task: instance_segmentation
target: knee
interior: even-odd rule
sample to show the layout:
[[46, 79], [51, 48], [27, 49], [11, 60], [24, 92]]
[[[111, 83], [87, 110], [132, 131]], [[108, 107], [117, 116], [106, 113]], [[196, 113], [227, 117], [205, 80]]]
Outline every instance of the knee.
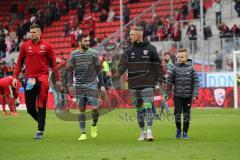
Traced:
[[152, 109], [152, 107], [153, 107], [151, 102], [144, 102], [143, 105], [144, 108], [147, 109]]
[[34, 111], [35, 110], [31, 107], [27, 107], [27, 112], [30, 114], [32, 114]]

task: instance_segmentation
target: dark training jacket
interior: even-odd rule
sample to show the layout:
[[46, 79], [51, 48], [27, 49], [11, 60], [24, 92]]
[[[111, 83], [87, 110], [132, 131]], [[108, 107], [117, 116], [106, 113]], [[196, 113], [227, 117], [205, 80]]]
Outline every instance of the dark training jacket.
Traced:
[[196, 71], [195, 71], [191, 62], [186, 63], [188, 64], [175, 64], [173, 68], [173, 69], [168, 72], [168, 82], [170, 86], [170, 88], [174, 87], [174, 96], [177, 97], [185, 98], [198, 97], [199, 81]]
[[159, 82], [163, 79], [162, 69], [162, 65], [157, 52], [156, 48], [148, 42], [143, 42], [139, 43], [134, 43], [129, 49], [125, 51], [120, 60], [120, 63], [118, 67], [118, 72], [119, 72], [121, 76], [127, 69], [128, 71], [128, 76], [129, 88], [132, 89], [142, 89], [150, 87], [152, 88]]

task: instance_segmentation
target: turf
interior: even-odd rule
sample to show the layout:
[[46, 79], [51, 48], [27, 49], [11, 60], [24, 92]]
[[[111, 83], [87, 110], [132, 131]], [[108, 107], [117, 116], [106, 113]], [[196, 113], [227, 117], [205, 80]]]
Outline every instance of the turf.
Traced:
[[[26, 112], [22, 111], [17, 117], [5, 116], [0, 115], [0, 160], [80, 160], [239, 160], [240, 154], [239, 150], [240, 146], [240, 110], [226, 109], [196, 109], [192, 110], [192, 119], [189, 133], [191, 138], [188, 140], [178, 140], [174, 139], [175, 131], [174, 121], [170, 118], [169, 120], [159, 120], [154, 123], [153, 131], [155, 142], [137, 142], [136, 139], [139, 135], [139, 129], [138, 129], [134, 110], [126, 109], [118, 109], [101, 117], [98, 127], [99, 135], [96, 140], [88, 136], [88, 141], [80, 142], [76, 140], [80, 134], [77, 122], [67, 122], [59, 120], [55, 115], [53, 111], [48, 111], [47, 116], [46, 132], [44, 134], [44, 139], [37, 141], [33, 139], [36, 129], [36, 124]], [[90, 129], [90, 121], [88, 121], [88, 132]]]

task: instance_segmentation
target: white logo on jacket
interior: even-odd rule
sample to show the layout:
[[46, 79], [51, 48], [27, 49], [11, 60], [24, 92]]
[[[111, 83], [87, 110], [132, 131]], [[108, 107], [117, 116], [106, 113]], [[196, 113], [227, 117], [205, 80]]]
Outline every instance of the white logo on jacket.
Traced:
[[145, 55], [148, 55], [148, 50], [143, 50], [143, 54]]

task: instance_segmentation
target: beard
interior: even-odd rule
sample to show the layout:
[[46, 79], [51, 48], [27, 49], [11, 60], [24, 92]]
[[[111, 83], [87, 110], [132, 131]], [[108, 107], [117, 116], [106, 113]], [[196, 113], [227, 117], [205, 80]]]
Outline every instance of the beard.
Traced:
[[82, 45], [81, 48], [85, 51], [89, 49], [89, 46], [87, 45]]

